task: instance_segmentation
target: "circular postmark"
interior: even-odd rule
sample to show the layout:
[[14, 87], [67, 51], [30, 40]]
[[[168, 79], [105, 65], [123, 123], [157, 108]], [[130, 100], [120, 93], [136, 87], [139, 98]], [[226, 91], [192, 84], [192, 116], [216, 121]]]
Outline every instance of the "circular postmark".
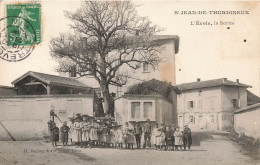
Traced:
[[[7, 61], [12, 62], [17, 62], [23, 60], [29, 56], [33, 52], [35, 45], [36, 37], [36, 33], [32, 25], [26, 20], [20, 17], [14, 16], [9, 16], [4, 18], [0, 18], [0, 58]], [[8, 21], [12, 22], [8, 24], [7, 21]]]

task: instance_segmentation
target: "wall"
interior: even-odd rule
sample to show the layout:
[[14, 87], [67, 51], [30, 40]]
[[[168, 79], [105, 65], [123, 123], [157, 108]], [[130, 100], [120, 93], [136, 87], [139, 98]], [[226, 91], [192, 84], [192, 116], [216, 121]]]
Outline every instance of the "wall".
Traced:
[[[173, 40], [167, 40], [169, 41], [165, 41], [165, 42], [161, 48], [162, 49], [158, 56], [163, 59], [163, 62], [161, 62], [156, 70], [151, 66], [149, 66], [149, 71], [147, 72], [143, 72], [143, 69], [142, 64], [139, 69], [135, 70], [131, 69], [128, 65], [124, 65], [120, 68], [120, 72], [128, 73], [129, 79], [128, 77], [127, 84], [122, 87], [118, 87], [111, 85], [109, 86], [110, 90], [110, 92], [112, 92], [116, 93], [118, 97], [124, 94], [130, 86], [145, 81], [153, 79], [153, 78], [158, 80], [170, 82], [174, 85], [176, 84], [175, 69], [175, 41]], [[88, 86], [95, 88], [96, 88], [100, 87], [98, 83], [93, 76], [89, 76], [85, 77], [77, 77], [76, 79], [81, 82]], [[60, 72], [59, 75], [69, 77], [69, 74]]]
[[[220, 87], [214, 87], [212, 88], [207, 88], [192, 90], [183, 91], [182, 93], [177, 96], [177, 104], [178, 120], [178, 124], [181, 128], [185, 125], [189, 125], [192, 129], [207, 129], [211, 130], [218, 129], [218, 117], [219, 113], [221, 110], [221, 91]], [[188, 103], [189, 101], [193, 101], [193, 108], [188, 108]], [[191, 115], [193, 117], [193, 121], [192, 123], [190, 119]]]
[[247, 105], [247, 93], [246, 88], [240, 88], [232, 86], [223, 86], [221, 90], [222, 90], [222, 108], [221, 117], [220, 121], [223, 123], [220, 123], [220, 128], [223, 130], [229, 130], [233, 128], [234, 122], [233, 112], [237, 109], [239, 109], [233, 106], [233, 99], [239, 99], [240, 97], [240, 108], [246, 107]]
[[165, 43], [162, 47], [162, 51], [157, 55], [164, 60], [161, 62], [156, 70], [151, 66], [149, 65], [147, 73], [143, 71], [143, 65], [141, 65], [139, 69], [135, 70], [131, 69], [128, 65], [123, 65], [120, 69], [121, 72], [128, 73], [128, 75], [127, 84], [122, 87], [110, 86], [110, 92], [116, 93], [118, 97], [119, 96], [123, 95], [128, 89], [132, 85], [153, 79], [156, 79], [162, 81], [172, 82], [174, 86], [176, 82], [175, 77], [175, 48], [174, 50], [175, 45], [174, 40], [170, 40]]
[[[260, 104], [256, 104], [258, 105], [255, 107], [250, 106], [243, 111], [238, 113], [234, 113], [234, 127], [235, 131], [241, 134], [243, 134], [243, 133], [248, 136], [255, 138], [255, 139], [260, 138]], [[251, 107], [253, 108], [250, 108]]]
[[172, 82], [172, 83], [174, 86], [176, 82], [175, 77], [175, 53], [174, 46], [175, 44], [173, 40], [167, 42], [161, 47], [162, 49], [158, 56], [163, 59], [163, 62], [160, 63], [157, 70], [154, 70], [152, 66], [149, 65], [147, 73], [143, 71], [143, 66], [136, 70], [132, 70], [127, 66], [126, 65], [128, 72], [129, 76], [133, 78], [134, 79], [129, 78], [129, 81], [125, 87], [133, 85], [139, 82], [144, 81], [150, 80], [154, 78], [155, 79], [162, 81]]
[[15, 88], [3, 86], [0, 86], [0, 96], [8, 96], [17, 95], [17, 90]]
[[172, 104], [161, 97], [160, 96], [142, 95], [124, 95], [124, 96], [120, 98], [115, 101], [115, 113], [116, 121], [121, 124], [124, 124], [124, 122], [129, 121], [144, 121], [147, 119], [142, 117], [139, 119], [131, 119], [130, 114], [131, 116], [131, 102], [133, 102], [140, 101], [141, 103], [146, 102], [152, 102], [153, 104], [152, 112], [153, 116], [149, 118], [152, 121], [156, 121], [160, 124], [161, 123], [171, 124], [174, 123], [173, 118], [173, 113], [174, 109]]
[[163, 99], [159, 98], [157, 99], [156, 100], [156, 110], [157, 114], [156, 116], [156, 120], [159, 125], [162, 123], [167, 124], [173, 124], [175, 123], [174, 118], [174, 111], [175, 111], [177, 110], [173, 108], [173, 104]]
[[[92, 95], [54, 95], [46, 96], [34, 95], [29, 96], [24, 96], [4, 97], [0, 97], [0, 114], [1, 112], [0, 120], [7, 129], [13, 135], [16, 140], [22, 140], [41, 139], [47, 134], [48, 128], [47, 122], [50, 120], [49, 114], [51, 105], [55, 106], [55, 112], [62, 121], [66, 121], [68, 116], [72, 115], [72, 113], [81, 113], [91, 115], [93, 115], [93, 99]], [[5, 140], [9, 138], [4, 129], [0, 125], [0, 140]], [[60, 121], [55, 117], [55, 121], [58, 127], [62, 126], [61, 125]]]
[[240, 108], [246, 107], [247, 105], [247, 93], [246, 88], [239, 88], [239, 91], [237, 87], [229, 86], [223, 86], [222, 89], [222, 107], [223, 111], [232, 111], [232, 113], [235, 109], [234, 107], [233, 109], [233, 104], [232, 100], [234, 99], [238, 99], [240, 95]]
[[[240, 99], [240, 107], [244, 107], [247, 106], [247, 95], [246, 88], [239, 88], [239, 93], [237, 87], [229, 86], [224, 86], [220, 87], [215, 87], [192, 90], [183, 91], [180, 95], [177, 96], [178, 123], [181, 127], [187, 124], [194, 129], [203, 129], [214, 130], [218, 129], [225, 130], [230, 130], [233, 126], [233, 111], [238, 108], [233, 108], [233, 99], [238, 99], [238, 92]], [[188, 101], [194, 101], [194, 108], [188, 108]], [[194, 116], [194, 122], [190, 122], [190, 116]]]

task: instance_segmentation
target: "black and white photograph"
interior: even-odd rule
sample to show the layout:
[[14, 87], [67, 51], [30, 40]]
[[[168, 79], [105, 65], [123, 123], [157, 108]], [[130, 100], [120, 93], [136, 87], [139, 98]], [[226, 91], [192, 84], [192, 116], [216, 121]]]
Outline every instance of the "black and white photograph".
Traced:
[[260, 165], [260, 5], [259, 1], [178, 1], [148, 0], [144, 1], [76, 0], [33, 0], [29, 1], [17, 0], [0, 0], [0, 165], [15, 165], [138, 165]]

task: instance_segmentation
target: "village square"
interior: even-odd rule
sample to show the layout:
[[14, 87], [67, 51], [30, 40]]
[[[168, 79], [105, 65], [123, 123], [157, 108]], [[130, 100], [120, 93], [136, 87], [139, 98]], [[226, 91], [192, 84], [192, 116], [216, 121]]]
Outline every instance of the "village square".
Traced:
[[[58, 35], [45, 37], [41, 37], [44, 29], [41, 24], [41, 11], [45, 4], [7, 4], [7, 15], [17, 13], [17, 16], [6, 17], [7, 24], [17, 31], [7, 29], [7, 45], [3, 46], [8, 54], [8, 48], [15, 49], [17, 44], [23, 47], [29, 46], [26, 56], [16, 59], [7, 59], [0, 54], [1, 58], [7, 62], [24, 62], [33, 56], [41, 42], [46, 43], [49, 57], [55, 64], [54, 73], [34, 70], [29, 63], [25, 72], [17, 74], [12, 80], [11, 85], [0, 85], [0, 164], [72, 164], [105, 165], [109, 164], [144, 165], [173, 164], [242, 165], [247, 164], [252, 165], [260, 163], [260, 98], [255, 91], [256, 87], [251, 84], [244, 78], [240, 78], [240, 74], [236, 74], [237, 78], [220, 77], [216, 74], [221, 68], [210, 71], [210, 67], [202, 70], [211, 75], [206, 79], [198, 77], [191, 81], [185, 81], [179, 82], [187, 72], [182, 72], [193, 65], [195, 70], [204, 67], [197, 64], [195, 58], [181, 67], [176, 63], [181, 63], [178, 56], [182, 56], [181, 50], [182, 36], [178, 34], [168, 33], [163, 33], [164, 29], [153, 23], [148, 17], [140, 16], [136, 9], [139, 5], [130, 1], [117, 1], [113, 2], [105, 1], [81, 1], [80, 5], [69, 11], [64, 10], [62, 19], [67, 19], [70, 24], [65, 32], [55, 29]], [[237, 24], [220, 21], [224, 27]], [[190, 24], [195, 25], [204, 24], [196, 19]], [[191, 44], [189, 49], [204, 51], [198, 47], [193, 48]], [[244, 44], [247, 40], [243, 38], [240, 43]], [[49, 66], [40, 61], [38, 64]], [[203, 22], [209, 25], [211, 21]], [[19, 38], [13, 40], [10, 36]], [[224, 30], [230, 30], [229, 26]], [[33, 26], [37, 27], [36, 32]], [[190, 40], [184, 37], [185, 41]]]

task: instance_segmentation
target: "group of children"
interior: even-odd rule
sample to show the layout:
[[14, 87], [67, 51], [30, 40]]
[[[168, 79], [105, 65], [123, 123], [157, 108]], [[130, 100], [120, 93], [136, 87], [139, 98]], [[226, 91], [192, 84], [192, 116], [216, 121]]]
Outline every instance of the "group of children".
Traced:
[[[77, 114], [77, 116], [69, 118], [70, 120], [69, 126], [67, 126], [67, 122], [63, 122], [63, 126], [59, 129], [54, 123], [51, 130], [52, 143], [54, 147], [57, 146], [57, 142], [59, 141], [59, 134], [61, 137], [60, 139], [63, 144], [63, 146], [67, 146], [69, 142], [77, 147], [82, 147], [86, 148], [99, 147], [105, 148], [110, 147], [122, 149], [124, 144], [125, 148], [133, 149], [135, 143], [139, 149], [140, 148], [141, 142], [141, 136], [144, 143], [144, 149], [147, 143], [151, 148], [151, 144], [153, 144], [156, 150], [178, 150], [179, 147], [182, 151], [182, 144], [186, 150], [186, 144], [190, 151], [191, 139], [191, 133], [190, 129], [186, 125], [184, 131], [180, 131], [178, 127], [167, 125], [162, 124], [159, 128], [157, 123], [153, 129], [151, 128], [155, 125], [152, 126], [150, 122], [146, 123], [142, 128], [138, 122], [133, 126], [127, 122], [124, 126], [118, 124], [109, 120], [105, 121], [98, 120], [90, 116]], [[144, 134], [142, 137], [143, 129], [144, 127]]]
[[192, 143], [191, 132], [190, 128], [186, 125], [183, 131], [181, 131], [179, 127], [176, 127], [168, 125], [161, 124], [161, 128], [160, 126], [159, 128], [157, 123], [155, 128], [153, 128], [151, 138], [151, 143], [154, 145], [156, 150], [162, 150], [175, 151], [173, 150], [179, 151], [177, 150], [182, 151], [182, 146], [184, 146], [184, 149], [185, 151], [187, 146], [189, 151], [190, 151], [190, 147]]

